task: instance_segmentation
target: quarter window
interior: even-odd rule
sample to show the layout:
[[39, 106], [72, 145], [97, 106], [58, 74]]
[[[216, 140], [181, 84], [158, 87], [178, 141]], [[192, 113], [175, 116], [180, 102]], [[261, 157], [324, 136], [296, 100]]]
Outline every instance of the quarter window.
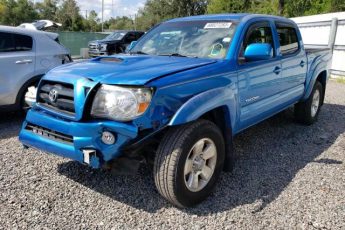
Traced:
[[296, 29], [288, 25], [281, 24], [277, 24], [276, 26], [277, 28], [277, 32], [279, 37], [280, 47], [280, 51], [283, 56], [284, 56], [296, 53], [299, 49], [298, 37], [297, 36]]

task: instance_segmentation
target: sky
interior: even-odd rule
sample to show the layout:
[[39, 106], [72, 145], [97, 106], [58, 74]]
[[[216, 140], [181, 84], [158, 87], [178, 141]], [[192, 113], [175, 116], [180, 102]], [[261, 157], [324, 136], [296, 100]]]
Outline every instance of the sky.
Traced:
[[[104, 16], [105, 20], [111, 18], [113, 15], [113, 17], [120, 16], [130, 16], [134, 17], [134, 14], [136, 14], [139, 8], [143, 7], [146, 0], [104, 0]], [[77, 0], [78, 3], [81, 10], [81, 14], [85, 16], [87, 10], [88, 11], [95, 10], [99, 16], [99, 18], [101, 18], [102, 0]], [[112, 9], [112, 5], [114, 6]]]
[[[104, 0], [104, 19], [106, 20], [112, 17], [121, 16], [130, 16], [134, 17], [134, 16], [137, 12], [139, 8], [143, 7], [146, 0]], [[91, 10], [95, 10], [100, 18], [101, 18], [102, 0], [77, 0], [78, 3], [81, 11], [81, 13], [85, 18], [86, 12], [90, 12]], [[42, 0], [36, 0], [36, 2], [40, 1], [44, 1]], [[112, 8], [112, 3], [114, 7]]]

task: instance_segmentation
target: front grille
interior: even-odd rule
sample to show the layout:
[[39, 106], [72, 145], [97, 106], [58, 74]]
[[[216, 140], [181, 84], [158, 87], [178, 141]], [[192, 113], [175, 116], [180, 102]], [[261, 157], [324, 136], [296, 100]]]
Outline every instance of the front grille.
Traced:
[[73, 144], [73, 136], [63, 134], [46, 128], [28, 123], [25, 128], [25, 130], [29, 131], [35, 134], [46, 138], [52, 140], [62, 143], [69, 144]]
[[74, 96], [74, 87], [72, 84], [60, 83], [56, 82], [44, 81], [41, 85], [38, 92], [38, 100], [39, 104], [50, 109], [73, 116], [75, 115]]
[[98, 51], [99, 50], [99, 46], [95, 44], [90, 44], [89, 47], [90, 50], [93, 50]]

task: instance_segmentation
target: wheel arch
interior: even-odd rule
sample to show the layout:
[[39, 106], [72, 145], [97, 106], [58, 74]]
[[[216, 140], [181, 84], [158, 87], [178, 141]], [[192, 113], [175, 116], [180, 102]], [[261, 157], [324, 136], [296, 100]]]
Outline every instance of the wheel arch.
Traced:
[[320, 82], [322, 84], [323, 88], [322, 96], [321, 105], [325, 104], [324, 103], [325, 94], [326, 90], [327, 82], [327, 71], [325, 70], [323, 71], [318, 75], [314, 84], [317, 82]]
[[193, 97], [189, 100], [178, 110], [170, 121], [169, 126], [181, 125], [201, 119], [209, 120], [215, 123], [221, 131], [223, 135], [225, 144], [226, 156], [224, 167], [224, 171], [231, 171], [233, 167], [234, 160], [235, 160], [233, 148], [233, 132], [234, 122], [236, 118], [236, 99], [235, 92], [224, 87], [210, 90], [197, 95]]
[[33, 77], [28, 80], [23, 84], [18, 92], [16, 99], [16, 104], [15, 104], [18, 109], [20, 108], [22, 102], [21, 100], [24, 95], [25, 91], [26, 88], [31, 85], [37, 82], [37, 84], [44, 75], [38, 75]]
[[329, 74], [327, 70], [324, 69], [319, 71], [318, 70], [317, 74], [314, 74], [310, 82], [307, 86], [306, 92], [303, 98], [303, 101], [307, 100], [311, 94], [313, 89], [316, 82], [320, 82], [321, 83], [323, 87], [323, 92], [322, 103], [323, 105], [325, 93], [328, 79]]
[[216, 124], [217, 126], [221, 131], [224, 139], [225, 147], [225, 151], [226, 155], [224, 165], [224, 171], [232, 171], [234, 164], [235, 158], [234, 154], [233, 139], [233, 131], [231, 125], [229, 108], [226, 106], [220, 106], [209, 111], [202, 115], [199, 119], [209, 120], [210, 121]]

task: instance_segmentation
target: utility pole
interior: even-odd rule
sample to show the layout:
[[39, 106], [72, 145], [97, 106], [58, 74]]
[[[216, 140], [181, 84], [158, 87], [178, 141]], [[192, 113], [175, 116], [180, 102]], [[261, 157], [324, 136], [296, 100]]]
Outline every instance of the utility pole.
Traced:
[[137, 18], [137, 14], [133, 14], [135, 15], [131, 15], [127, 16], [133, 21], [134, 30], [136, 31], [137, 30], [136, 27], [137, 27], [136, 22]]
[[102, 32], [104, 32], [104, 0], [102, 0]]
[[111, 17], [114, 18], [114, 0], [112, 0], [112, 13]]
[[134, 17], [134, 29], [136, 32], [137, 28], [136, 29], [137, 25], [136, 27], [137, 14], [135, 14]]

